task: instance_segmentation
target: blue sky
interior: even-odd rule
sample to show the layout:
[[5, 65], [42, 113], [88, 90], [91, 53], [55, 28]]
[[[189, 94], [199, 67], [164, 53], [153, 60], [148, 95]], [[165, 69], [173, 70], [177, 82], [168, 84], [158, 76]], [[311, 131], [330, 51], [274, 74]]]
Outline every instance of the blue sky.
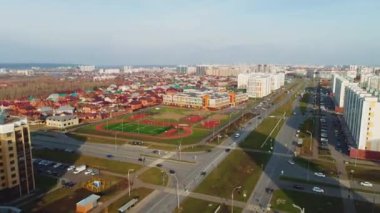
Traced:
[[371, 65], [380, 64], [380, 0], [374, 0], [163, 0], [10, 0], [6, 1], [0, 0], [0, 62], [37, 62], [99, 64], [149, 64], [250, 63], [313, 64], [366, 64]]

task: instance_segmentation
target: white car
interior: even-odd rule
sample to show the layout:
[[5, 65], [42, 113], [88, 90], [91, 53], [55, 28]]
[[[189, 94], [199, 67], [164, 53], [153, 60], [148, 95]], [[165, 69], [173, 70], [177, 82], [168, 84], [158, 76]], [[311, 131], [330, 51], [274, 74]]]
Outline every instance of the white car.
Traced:
[[360, 185], [368, 187], [373, 187], [373, 184], [367, 181], [362, 181], [364, 182], [360, 182]]
[[294, 165], [295, 163], [293, 160], [289, 159], [288, 162], [289, 164]]
[[320, 172], [316, 172], [313, 174], [319, 177], [325, 177], [325, 174], [324, 174]]
[[315, 192], [320, 193], [324, 193], [324, 189], [323, 189], [319, 187], [315, 186], [311, 189]]
[[240, 137], [240, 133], [237, 133], [233, 136], [236, 138]]
[[84, 173], [85, 175], [89, 175], [93, 173], [92, 169], [87, 169]]
[[76, 166], [72, 165], [68, 167], [67, 170], [67, 171], [71, 171], [75, 169], [75, 167]]

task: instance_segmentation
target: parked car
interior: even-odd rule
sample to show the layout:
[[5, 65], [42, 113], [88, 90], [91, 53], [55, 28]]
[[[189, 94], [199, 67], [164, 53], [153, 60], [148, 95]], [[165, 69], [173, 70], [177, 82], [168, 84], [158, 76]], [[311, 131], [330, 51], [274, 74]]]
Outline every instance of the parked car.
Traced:
[[294, 185], [293, 188], [296, 189], [300, 190], [304, 190], [304, 187], [300, 185]]
[[323, 189], [319, 187], [315, 186], [311, 189], [315, 192], [320, 193], [324, 193], [324, 189]]
[[294, 165], [295, 163], [293, 160], [289, 159], [288, 162], [289, 164]]
[[364, 182], [360, 182], [360, 185], [367, 187], [373, 187], [373, 184], [367, 181], [362, 181]]
[[75, 167], [76, 166], [72, 165], [68, 167], [67, 170], [67, 171], [71, 171], [75, 169]]
[[326, 177], [324, 173], [320, 172], [316, 172], [313, 174], [319, 177]]

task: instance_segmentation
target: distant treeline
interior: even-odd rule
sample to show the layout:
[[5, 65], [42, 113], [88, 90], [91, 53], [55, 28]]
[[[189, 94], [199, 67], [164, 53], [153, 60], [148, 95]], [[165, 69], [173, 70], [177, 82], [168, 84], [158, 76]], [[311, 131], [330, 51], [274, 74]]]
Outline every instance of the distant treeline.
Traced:
[[16, 99], [25, 98], [31, 96], [38, 98], [42, 97], [46, 97], [52, 93], [63, 91], [74, 91], [80, 89], [84, 90], [88, 89], [92, 89], [96, 87], [101, 87], [108, 86], [115, 81], [92, 81], [91, 79], [69, 80], [62, 80], [55, 78], [47, 76], [40, 76], [36, 77], [18, 77], [18, 79], [13, 79], [15, 78], [5, 80], [3, 77], [0, 82], [9, 86], [0, 88], [0, 100], [12, 100]]

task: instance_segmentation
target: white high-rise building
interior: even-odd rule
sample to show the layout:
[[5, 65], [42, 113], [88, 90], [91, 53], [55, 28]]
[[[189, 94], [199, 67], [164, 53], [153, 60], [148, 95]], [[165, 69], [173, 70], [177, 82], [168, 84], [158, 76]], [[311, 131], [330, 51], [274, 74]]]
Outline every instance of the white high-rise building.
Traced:
[[80, 67], [79, 65], [79, 70], [83, 72], [91, 72], [95, 70], [95, 66], [93, 65], [81, 65]]
[[379, 99], [371, 94], [360, 88], [356, 85], [350, 85], [345, 88], [344, 109], [344, 116], [345, 120], [358, 149], [376, 151], [380, 151], [380, 106]]
[[337, 74], [334, 74], [333, 79], [333, 87], [334, 99], [335, 103], [339, 108], [343, 108], [344, 107], [345, 97], [345, 91], [347, 86], [352, 85], [358, 85], [355, 83], [353, 83], [344, 77]]
[[247, 89], [247, 93], [249, 97], [256, 98], [260, 98], [269, 95], [271, 92], [271, 76], [269, 75], [250, 75], [248, 79]]

